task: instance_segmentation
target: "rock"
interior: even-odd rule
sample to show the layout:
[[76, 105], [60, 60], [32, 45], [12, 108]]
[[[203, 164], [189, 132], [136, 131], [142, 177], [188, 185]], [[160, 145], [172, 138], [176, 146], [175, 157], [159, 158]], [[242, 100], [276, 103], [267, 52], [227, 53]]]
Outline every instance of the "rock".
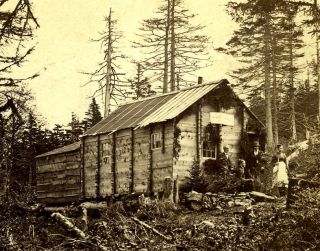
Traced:
[[191, 201], [189, 205], [190, 209], [194, 210], [195, 211], [200, 211], [202, 208], [202, 203], [197, 201]]
[[192, 201], [201, 202], [203, 197], [203, 194], [201, 193], [199, 193], [195, 191], [192, 191], [186, 195], [187, 202], [188, 201]]
[[235, 202], [233, 201], [228, 201], [227, 203], [228, 207], [234, 207], [235, 206]]
[[236, 198], [235, 202], [235, 206], [251, 206], [252, 204], [252, 200], [248, 199], [237, 200]]
[[249, 193], [250, 197], [254, 199], [254, 200], [258, 202], [265, 201], [275, 201], [276, 199], [275, 197], [267, 195], [261, 192], [253, 191]]
[[214, 228], [214, 224], [210, 221], [204, 220], [206, 221], [202, 221], [199, 225], [204, 225], [211, 228]]

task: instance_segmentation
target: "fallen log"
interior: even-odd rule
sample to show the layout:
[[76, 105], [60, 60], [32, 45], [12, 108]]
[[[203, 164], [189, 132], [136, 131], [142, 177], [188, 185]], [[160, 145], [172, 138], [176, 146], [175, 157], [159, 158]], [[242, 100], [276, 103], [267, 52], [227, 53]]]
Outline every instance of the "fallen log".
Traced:
[[107, 202], [100, 202], [96, 203], [92, 202], [85, 202], [81, 204], [80, 205], [81, 208], [92, 209], [106, 209], [110, 207]]
[[134, 221], [146, 228], [150, 230], [159, 236], [168, 241], [171, 241], [171, 237], [165, 236], [165, 235], [161, 233], [157, 230], [149, 225], [142, 221], [141, 221], [135, 217], [132, 218], [133, 220]]
[[85, 239], [87, 238], [86, 234], [81, 230], [78, 228], [64, 216], [60, 213], [57, 212], [53, 213], [51, 215], [52, 219], [53, 218], [65, 228], [69, 231], [70, 231], [74, 233], [79, 237]]
[[253, 191], [249, 193], [250, 197], [254, 199], [254, 200], [258, 202], [265, 201], [275, 201], [276, 198], [272, 196], [267, 195], [263, 193], [255, 191]]

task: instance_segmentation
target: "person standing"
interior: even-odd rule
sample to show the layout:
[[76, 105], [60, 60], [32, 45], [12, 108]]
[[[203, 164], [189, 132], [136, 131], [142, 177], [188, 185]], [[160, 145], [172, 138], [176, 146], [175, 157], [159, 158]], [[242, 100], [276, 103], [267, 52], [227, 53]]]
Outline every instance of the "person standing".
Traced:
[[229, 146], [228, 145], [224, 145], [223, 148], [223, 152], [219, 154], [218, 159], [218, 161], [221, 167], [223, 168], [224, 172], [227, 172], [232, 170], [232, 164], [230, 158]]
[[272, 190], [276, 195], [284, 196], [286, 194], [288, 186], [288, 163], [286, 155], [283, 149], [283, 145], [279, 144], [278, 144], [276, 148], [276, 154], [272, 157], [272, 161], [271, 161], [273, 168]]
[[259, 149], [259, 145], [260, 146], [258, 141], [254, 141], [256, 142], [253, 142], [253, 150], [250, 155], [249, 158], [248, 164], [249, 164], [246, 170], [246, 178], [251, 179], [253, 179], [254, 185], [254, 190], [260, 191], [261, 190], [263, 185], [262, 178], [264, 171], [266, 163], [266, 158], [264, 152]]

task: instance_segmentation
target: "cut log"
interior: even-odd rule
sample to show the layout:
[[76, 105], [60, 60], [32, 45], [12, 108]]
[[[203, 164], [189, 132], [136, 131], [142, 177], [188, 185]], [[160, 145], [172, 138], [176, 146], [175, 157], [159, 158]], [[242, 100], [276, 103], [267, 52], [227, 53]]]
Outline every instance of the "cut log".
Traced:
[[249, 193], [250, 197], [252, 197], [255, 201], [259, 202], [264, 201], [274, 201], [276, 198], [272, 196], [267, 195], [263, 193], [255, 191], [253, 191]]
[[141, 221], [135, 217], [131, 218], [137, 223], [150, 230], [159, 236], [168, 241], [171, 241], [171, 238], [161, 233], [157, 230], [149, 225], [142, 221]]
[[87, 208], [83, 206], [82, 208], [81, 206], [81, 217], [82, 229], [85, 233], [88, 229], [88, 221], [87, 212]]
[[87, 238], [86, 234], [81, 230], [78, 228], [64, 216], [60, 213], [56, 212], [57, 213], [52, 213], [51, 216], [53, 218], [65, 228], [69, 231], [70, 231], [74, 233], [79, 237], [85, 239]]
[[104, 202], [92, 203], [94, 202], [85, 202], [80, 205], [81, 208], [92, 209], [107, 209], [109, 207], [108, 203]]

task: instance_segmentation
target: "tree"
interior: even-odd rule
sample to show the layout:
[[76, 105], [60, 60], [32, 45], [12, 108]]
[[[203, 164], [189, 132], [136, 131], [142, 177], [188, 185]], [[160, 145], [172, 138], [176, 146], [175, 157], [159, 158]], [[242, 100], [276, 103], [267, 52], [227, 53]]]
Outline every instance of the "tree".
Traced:
[[[85, 128], [83, 128], [83, 124], [81, 123], [80, 122], [76, 114], [72, 112], [71, 121], [68, 125], [71, 128], [68, 130], [66, 130], [66, 132], [69, 136], [70, 134], [70, 143], [72, 143], [76, 142], [80, 140], [80, 135], [82, 135]], [[100, 116], [101, 118], [101, 113]]]
[[142, 65], [143, 70], [153, 73], [149, 81], [154, 82], [160, 81], [162, 84], [162, 89], [163, 93], [175, 90], [179, 88], [179, 84], [177, 80], [183, 85], [190, 85], [193, 81], [188, 80], [188, 76], [192, 75], [194, 71], [206, 65], [209, 57], [206, 51], [209, 41], [208, 37], [200, 34], [204, 27], [200, 25], [192, 25], [191, 21], [195, 16], [186, 9], [182, 0], [163, 0], [163, 5], [159, 7], [155, 13], [155, 17], [143, 21], [139, 36], [142, 41], [134, 41], [134, 47], [141, 48], [145, 56]]
[[297, 12], [297, 8], [285, 1], [250, 0], [240, 3], [229, 2], [228, 7], [229, 13], [240, 26], [234, 33], [234, 34], [227, 44], [228, 49], [218, 48], [220, 50], [238, 58], [242, 66], [232, 72], [232, 76], [238, 79], [239, 84], [235, 86], [245, 91], [249, 99], [253, 98], [254, 96], [263, 94], [265, 103], [265, 113], [267, 144], [267, 149], [271, 152], [274, 144], [278, 142], [278, 116], [281, 100], [285, 92], [290, 92], [290, 122], [293, 142], [297, 139], [296, 127], [295, 96], [296, 77], [299, 72], [296, 60], [304, 54], [298, 52], [303, 43], [300, 37], [303, 35], [302, 30], [298, 28], [295, 19]]
[[95, 40], [96, 42], [100, 42], [102, 47], [104, 51], [103, 60], [98, 64], [98, 68], [92, 73], [84, 73], [90, 75], [90, 80], [86, 83], [97, 83], [98, 87], [93, 96], [99, 93], [104, 97], [104, 115], [105, 117], [109, 114], [110, 110], [110, 106], [118, 103], [118, 100], [120, 100], [127, 96], [126, 89], [127, 85], [126, 81], [120, 79], [119, 76], [124, 75], [124, 74], [118, 72], [120, 68], [118, 63], [119, 59], [124, 58], [124, 55], [119, 52], [119, 41], [122, 37], [122, 33], [117, 30], [117, 20], [113, 18], [111, 7], [109, 13], [109, 14], [106, 18], [106, 23], [107, 23], [105, 32], [100, 33], [101, 37]]
[[[271, 151], [274, 145], [272, 115], [272, 99], [271, 90], [272, 84], [271, 79], [272, 67], [272, 33], [273, 29], [272, 24], [272, 15], [277, 9], [281, 1], [249, 0], [243, 3], [239, 3], [229, 2], [228, 7], [229, 14], [240, 24], [239, 30], [234, 32], [234, 36], [227, 44], [229, 47], [228, 53], [235, 56], [241, 57], [240, 62], [247, 65], [243, 67], [233, 73], [239, 77], [239, 81], [242, 86], [250, 91], [254, 90], [255, 92], [259, 92], [263, 91], [264, 95], [265, 103], [266, 133], [267, 141], [267, 149]], [[257, 81], [261, 84], [256, 87], [249, 84], [253, 81]]]
[[131, 89], [134, 91], [133, 98], [133, 99], [137, 99], [151, 96], [156, 94], [156, 92], [155, 91], [151, 89], [151, 85], [148, 78], [143, 76], [143, 73], [141, 69], [141, 65], [139, 62], [137, 65], [137, 72], [135, 77], [133, 78], [135, 79], [130, 79], [128, 80], [131, 85]]
[[95, 99], [96, 98], [92, 98], [92, 102], [90, 103], [88, 111], [85, 113], [86, 117], [82, 123], [86, 125], [85, 130], [86, 130], [90, 128], [96, 124], [100, 121], [102, 120], [102, 116], [100, 112], [100, 108]]
[[23, 78], [17, 78], [12, 75], [13, 69], [21, 66], [21, 65], [32, 52], [34, 47], [25, 50], [25, 43], [33, 37], [33, 29], [40, 26], [39, 25], [33, 14], [29, 0], [10, 1], [6, 0], [0, 0], [0, 45], [2, 49], [0, 53], [0, 87], [10, 87], [15, 86], [23, 81], [31, 79], [37, 76], [37, 74]]

